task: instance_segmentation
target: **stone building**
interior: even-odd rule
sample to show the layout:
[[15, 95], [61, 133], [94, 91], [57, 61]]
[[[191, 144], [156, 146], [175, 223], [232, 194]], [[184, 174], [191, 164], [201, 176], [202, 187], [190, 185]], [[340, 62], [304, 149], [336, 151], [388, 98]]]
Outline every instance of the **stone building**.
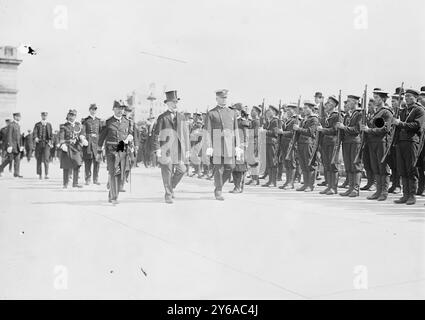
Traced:
[[22, 61], [18, 59], [17, 48], [9, 46], [0, 47], [0, 126], [4, 124], [4, 118], [11, 118], [13, 112], [16, 111], [17, 97], [17, 71], [18, 67]]

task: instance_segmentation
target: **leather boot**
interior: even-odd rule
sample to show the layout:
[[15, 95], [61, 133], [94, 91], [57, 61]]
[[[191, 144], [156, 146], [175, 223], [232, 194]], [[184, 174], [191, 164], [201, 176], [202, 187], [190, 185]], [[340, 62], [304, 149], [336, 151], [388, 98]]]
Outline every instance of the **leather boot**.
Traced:
[[[326, 177], [325, 181], [327, 182], [327, 186], [324, 190], [319, 192], [319, 194], [327, 194], [327, 192], [331, 190], [332, 183], [331, 176], [332, 173], [330, 172], [326, 172]], [[320, 186], [323, 184], [318, 184], [318, 186]]]
[[361, 173], [355, 172], [357, 173], [352, 174], [353, 182], [353, 191], [347, 196], [352, 197], [358, 197], [359, 195], [359, 189], [361, 177]]
[[394, 200], [394, 203], [398, 204], [402, 204], [406, 203], [409, 197], [410, 192], [409, 189], [409, 183], [407, 178], [403, 177], [402, 178], [402, 189], [403, 195], [401, 198]]
[[381, 193], [380, 197], [378, 197], [377, 201], [384, 201], [387, 199], [388, 195], [388, 190], [390, 179], [391, 178], [387, 175], [383, 175], [382, 177], [381, 175]]
[[363, 187], [360, 188], [361, 191], [375, 191], [375, 181], [374, 176], [370, 173], [369, 172], [365, 175], [367, 176], [367, 184]]
[[309, 173], [305, 171], [302, 172], [303, 180], [304, 184], [300, 187], [295, 190], [297, 191], [305, 191], [307, 188], [309, 184]]
[[305, 191], [306, 192], [310, 192], [314, 191], [315, 184], [316, 178], [316, 170], [314, 170], [307, 173], [308, 177], [308, 182], [309, 182]]
[[415, 190], [417, 190], [418, 189], [416, 181], [413, 179], [408, 179], [409, 191], [409, 196], [406, 202], [406, 205], [413, 205], [416, 203]]
[[345, 180], [341, 185], [338, 185], [338, 188], [347, 188], [349, 185], [349, 180], [348, 175], [349, 175], [346, 171], [346, 175]]
[[353, 175], [351, 173], [347, 173], [348, 181], [348, 188], [345, 192], [338, 194], [341, 196], [349, 196], [350, 193], [354, 190]]
[[366, 198], [369, 200], [375, 200], [379, 198], [381, 194], [381, 190], [382, 186], [381, 176], [379, 175], [375, 175], [376, 186], [376, 190], [375, 193], [368, 197]]
[[325, 177], [324, 181], [320, 182], [322, 183], [317, 184], [317, 186], [329, 186], [329, 172], [326, 170], [324, 170], [324, 177]]
[[337, 194], [337, 189], [338, 173], [336, 172], [330, 172], [329, 177], [329, 189], [326, 194], [327, 195], [332, 195]]
[[287, 178], [288, 184], [284, 187], [286, 188], [281, 188], [286, 190], [289, 189], [294, 189], [295, 175], [295, 169], [289, 169]]
[[278, 168], [276, 167], [275, 166], [272, 170], [272, 185], [275, 187], [277, 187], [277, 178]]

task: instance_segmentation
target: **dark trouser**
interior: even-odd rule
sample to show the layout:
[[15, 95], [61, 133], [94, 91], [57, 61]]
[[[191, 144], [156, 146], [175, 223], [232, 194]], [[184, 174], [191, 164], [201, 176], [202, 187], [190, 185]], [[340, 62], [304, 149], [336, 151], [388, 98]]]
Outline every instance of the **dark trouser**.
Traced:
[[397, 166], [399, 174], [402, 178], [407, 180], [407, 186], [403, 185], [403, 194], [408, 196], [409, 195], [414, 195], [416, 192], [418, 181], [418, 172], [415, 166], [419, 155], [419, 143], [411, 141], [399, 141], [396, 146]]
[[213, 164], [215, 192], [216, 191], [220, 191], [221, 193], [223, 186], [230, 177], [232, 172], [235, 168], [235, 164], [233, 163], [228, 163], [224, 162], [224, 158], [222, 156], [221, 163], [221, 164]]
[[50, 151], [50, 147], [47, 145], [43, 147], [36, 147], [36, 171], [37, 175], [42, 175], [42, 164], [44, 164], [44, 165], [45, 176], [47, 176], [49, 171]]
[[423, 147], [419, 155], [417, 163], [418, 173], [418, 193], [421, 194], [422, 194], [425, 188], [425, 172], [424, 174], [425, 168], [425, 147]]
[[92, 163], [93, 165], [93, 181], [94, 183], [98, 182], [99, 166], [99, 162], [94, 159], [86, 159], [84, 160], [85, 166], [85, 180], [88, 181], [89, 181], [92, 175]]
[[311, 186], [309, 187], [314, 188], [315, 178], [316, 173], [317, 163], [310, 163], [313, 155], [313, 145], [306, 143], [299, 143], [297, 148], [299, 162], [300, 166], [303, 176], [304, 181], [304, 185]]
[[116, 175], [110, 172], [108, 172], [109, 178], [109, 183], [110, 189], [109, 187], [109, 192], [108, 196], [109, 200], [116, 200], [118, 199], [119, 191], [121, 183], [121, 174]]
[[1, 165], [0, 166], [0, 173], [3, 172], [4, 168], [9, 165], [10, 166], [11, 166], [13, 161], [14, 165], [14, 175], [15, 177], [20, 175], [20, 154], [19, 152], [17, 153], [7, 153]]
[[370, 154], [368, 144], [365, 144], [364, 149], [363, 147], [362, 158], [363, 166], [366, 173], [367, 181], [368, 179], [368, 184], [373, 184], [374, 178], [374, 173], [373, 173], [371, 164], [370, 159]]
[[80, 166], [69, 169], [63, 169], [63, 182], [64, 186], [67, 186], [69, 183], [70, 173], [72, 169], [73, 181], [73, 186], [77, 186], [78, 184], [78, 179]]
[[397, 168], [397, 160], [396, 147], [391, 147], [390, 153], [388, 157], [388, 164], [391, 170], [391, 179], [392, 185], [397, 186], [395, 187], [400, 187], [400, 175]]
[[165, 191], [165, 197], [169, 197], [172, 195], [173, 191], [181, 180], [185, 173], [187, 168], [185, 164], [173, 164], [169, 163], [171, 164], [161, 164], [161, 171], [163, 183]]
[[349, 180], [349, 190], [355, 190], [357, 193], [359, 190], [360, 182], [361, 178], [361, 174], [362, 166], [360, 161], [355, 162], [356, 155], [357, 155], [361, 146], [361, 142], [353, 142], [349, 143], [343, 143], [343, 158], [345, 169], [347, 173], [347, 176]]
[[381, 160], [385, 152], [386, 147], [387, 147], [385, 142], [368, 142], [369, 155], [372, 171], [377, 181], [377, 193], [379, 194], [388, 195], [389, 177], [390, 173], [388, 164], [385, 162], [381, 164]]

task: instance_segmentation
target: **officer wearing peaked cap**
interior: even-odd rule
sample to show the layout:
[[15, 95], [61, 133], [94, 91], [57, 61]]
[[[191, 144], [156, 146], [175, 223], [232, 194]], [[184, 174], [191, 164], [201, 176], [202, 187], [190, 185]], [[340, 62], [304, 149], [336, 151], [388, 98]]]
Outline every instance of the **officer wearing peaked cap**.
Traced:
[[40, 179], [42, 179], [42, 162], [44, 166], [45, 179], [48, 179], [49, 170], [50, 154], [50, 150], [53, 146], [52, 142], [53, 138], [53, 133], [52, 126], [47, 120], [48, 112], [42, 112], [41, 115], [42, 120], [36, 123], [33, 130], [33, 137], [35, 144], [36, 171], [36, 172]]
[[79, 172], [82, 161], [82, 146], [87, 146], [87, 141], [85, 137], [84, 127], [80, 123], [76, 121], [77, 113], [76, 109], [69, 109], [66, 119], [68, 121], [60, 126], [59, 138], [59, 142], [61, 150], [61, 159], [60, 166], [63, 171], [63, 186], [65, 189], [68, 187], [70, 172], [72, 169], [73, 177], [73, 188], [82, 188], [82, 186], [78, 184]]
[[89, 109], [89, 116], [88, 116], [82, 120], [82, 126], [83, 124], [86, 140], [88, 141], [88, 145], [83, 147], [83, 156], [85, 171], [85, 184], [89, 185], [93, 176], [93, 184], [100, 185], [98, 180], [99, 170], [101, 158], [98, 153], [98, 142], [102, 124], [101, 119], [96, 116], [97, 110], [97, 104], [90, 104]]
[[106, 153], [107, 167], [109, 178], [109, 183], [110, 187], [108, 197], [109, 202], [115, 205], [118, 203], [118, 198], [120, 190], [121, 182], [125, 177], [126, 167], [127, 169], [130, 164], [128, 153], [128, 144], [133, 141], [133, 133], [131, 123], [127, 118], [123, 116], [125, 106], [114, 100], [113, 109], [113, 116], [107, 119], [105, 125], [101, 130], [98, 142], [98, 152], [101, 152], [103, 145], [105, 145]]
[[23, 141], [20, 129], [19, 123], [21, 119], [21, 115], [18, 111], [13, 114], [13, 119], [8, 126], [6, 136], [5, 142], [6, 156], [0, 166], [0, 175], [1, 175], [5, 167], [14, 162], [14, 177], [21, 178], [20, 171], [20, 154], [24, 149]]
[[242, 150], [240, 147], [240, 143], [238, 131], [238, 123], [235, 111], [227, 107], [227, 101], [228, 89], [220, 89], [215, 92], [216, 96], [217, 106], [209, 111], [206, 115], [205, 126], [205, 134], [203, 140], [205, 142], [206, 156], [212, 157], [214, 169], [214, 181], [215, 187], [214, 194], [216, 199], [220, 201], [224, 200], [222, 193], [223, 186], [230, 177], [235, 165], [235, 153], [237, 158], [242, 157]]

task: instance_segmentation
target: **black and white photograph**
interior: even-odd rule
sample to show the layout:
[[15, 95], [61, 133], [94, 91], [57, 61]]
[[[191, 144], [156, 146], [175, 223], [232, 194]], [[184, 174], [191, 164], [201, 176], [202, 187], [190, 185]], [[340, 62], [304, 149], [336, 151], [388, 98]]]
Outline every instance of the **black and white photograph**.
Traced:
[[[266, 0], [38, 0], [0, 0], [0, 300], [115, 300], [170, 301], [161, 315], [194, 319], [207, 314], [242, 319], [262, 316], [261, 300], [424, 300], [425, 294], [425, 2], [421, 0], [308, 0], [288, 1]], [[196, 307], [196, 302], [220, 301], [206, 308]]]

